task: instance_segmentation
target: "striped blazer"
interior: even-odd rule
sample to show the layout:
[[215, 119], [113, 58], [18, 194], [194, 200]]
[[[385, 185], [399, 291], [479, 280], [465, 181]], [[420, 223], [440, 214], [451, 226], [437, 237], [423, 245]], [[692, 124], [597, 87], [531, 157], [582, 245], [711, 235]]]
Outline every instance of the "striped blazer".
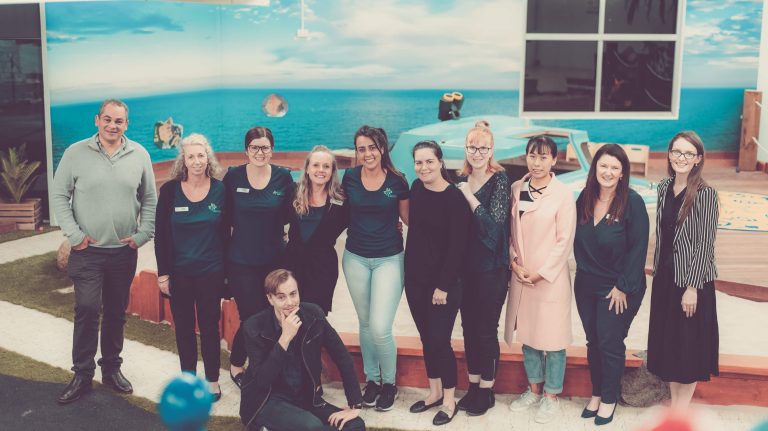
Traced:
[[[708, 186], [700, 186], [690, 213], [680, 226], [676, 226], [673, 243], [674, 257], [674, 281], [677, 286], [683, 288], [691, 286], [697, 289], [703, 288], [704, 283], [715, 280], [717, 276], [717, 270], [715, 262], [714, 248], [719, 212], [718, 196], [716, 190]], [[673, 178], [666, 178], [658, 184], [658, 201], [656, 219], [656, 240], [654, 258], [653, 274], [656, 275], [661, 245], [660, 232], [661, 217], [667, 191], [673, 184]]]

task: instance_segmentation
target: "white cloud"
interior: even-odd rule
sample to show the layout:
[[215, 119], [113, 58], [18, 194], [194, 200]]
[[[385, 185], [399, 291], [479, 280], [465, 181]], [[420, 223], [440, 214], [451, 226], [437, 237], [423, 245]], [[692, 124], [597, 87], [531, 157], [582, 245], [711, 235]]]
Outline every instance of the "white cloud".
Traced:
[[744, 56], [740, 57], [730, 57], [726, 59], [712, 59], [707, 61], [707, 65], [727, 69], [753, 69], [757, 67], [758, 61], [758, 57], [754, 56]]

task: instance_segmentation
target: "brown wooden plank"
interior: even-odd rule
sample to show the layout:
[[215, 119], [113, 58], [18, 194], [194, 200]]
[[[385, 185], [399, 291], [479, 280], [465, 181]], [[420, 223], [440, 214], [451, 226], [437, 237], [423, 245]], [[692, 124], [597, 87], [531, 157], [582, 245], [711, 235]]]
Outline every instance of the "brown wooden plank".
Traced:
[[738, 165], [740, 171], [755, 171], [757, 168], [757, 156], [758, 148], [753, 139], [757, 139], [759, 133], [760, 111], [758, 104], [762, 99], [762, 92], [753, 90], [745, 90], [739, 151], [739, 160]]

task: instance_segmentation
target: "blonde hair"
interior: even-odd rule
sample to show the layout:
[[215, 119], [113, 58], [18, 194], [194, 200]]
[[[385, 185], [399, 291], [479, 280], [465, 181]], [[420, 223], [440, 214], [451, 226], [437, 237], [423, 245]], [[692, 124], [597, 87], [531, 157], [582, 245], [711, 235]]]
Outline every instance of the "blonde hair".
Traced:
[[207, 158], [206, 177], [215, 177], [220, 174], [221, 169], [220, 165], [207, 138], [201, 134], [193, 133], [182, 140], [180, 145], [178, 154], [171, 168], [170, 179], [173, 180], [186, 181], [188, 177], [188, 173], [187, 168], [184, 162], [184, 147], [191, 145], [202, 145], [205, 151]]
[[[467, 134], [465, 144], [476, 144], [483, 138], [487, 139], [492, 150], [494, 146], [494, 141], [489, 122], [485, 120], [481, 120], [475, 123], [474, 127], [469, 130]], [[487, 172], [494, 173], [504, 171], [504, 168], [497, 162], [493, 159], [493, 153], [491, 153], [488, 163]], [[458, 175], [465, 176], [469, 176], [472, 172], [472, 167], [467, 160], [468, 154], [465, 153], [465, 157], [464, 166]]]
[[345, 200], [338, 176], [338, 169], [336, 159], [333, 153], [325, 145], [317, 145], [310, 151], [305, 160], [304, 165], [303, 172], [297, 183], [297, 187], [295, 197], [293, 203], [293, 208], [299, 216], [304, 216], [309, 213], [310, 199], [312, 191], [311, 182], [308, 175], [308, 168], [312, 155], [316, 153], [325, 153], [330, 155], [332, 162], [331, 177], [324, 187], [330, 198], [336, 200], [341, 201]]

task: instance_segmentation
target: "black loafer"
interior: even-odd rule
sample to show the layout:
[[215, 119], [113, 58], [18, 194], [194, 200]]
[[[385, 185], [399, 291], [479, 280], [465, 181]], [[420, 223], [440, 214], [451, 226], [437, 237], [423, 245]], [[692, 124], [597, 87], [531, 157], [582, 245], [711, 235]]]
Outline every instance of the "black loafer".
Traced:
[[412, 413], [420, 413], [435, 407], [442, 405], [443, 401], [443, 398], [440, 399], [433, 403], [427, 405], [424, 400], [418, 401], [411, 406], [409, 410]]
[[222, 392], [220, 391], [218, 392], [213, 392], [211, 393], [213, 397], [213, 402], [215, 402], [219, 401], [222, 397]]
[[57, 401], [60, 404], [68, 404], [81, 398], [82, 395], [88, 392], [92, 389], [92, 378], [79, 375], [75, 375], [70, 382], [65, 388], [59, 397]]
[[454, 406], [454, 410], [450, 416], [446, 411], [441, 409], [435, 416], [433, 419], [433, 425], [438, 426], [444, 425], [451, 422], [456, 415], [458, 411], [457, 406]]
[[581, 415], [582, 418], [592, 418], [596, 417], [597, 413], [597, 410], [590, 410], [586, 407], [585, 407], [582, 412]]
[[245, 373], [246, 372], [241, 372], [234, 376], [230, 370], [230, 376], [231, 380], [235, 383], [238, 388], [242, 389], [243, 380]]
[[110, 387], [117, 392], [124, 394], [129, 394], [133, 393], [133, 389], [131, 384], [125, 377], [119, 369], [117, 372], [102, 377], [102, 383], [106, 386]]

